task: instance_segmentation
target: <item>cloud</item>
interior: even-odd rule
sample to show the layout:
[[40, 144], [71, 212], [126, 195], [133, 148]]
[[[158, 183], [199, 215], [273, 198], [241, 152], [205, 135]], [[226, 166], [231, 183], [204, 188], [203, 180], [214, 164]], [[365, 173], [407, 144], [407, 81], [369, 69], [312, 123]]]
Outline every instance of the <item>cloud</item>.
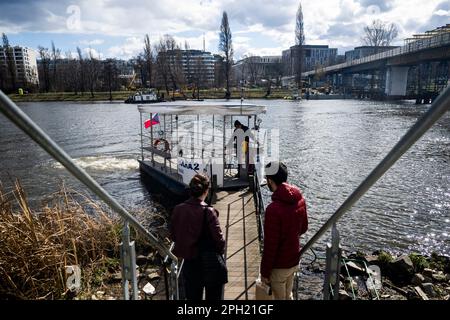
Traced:
[[103, 59], [104, 57], [104, 55], [96, 50], [92, 48], [85, 48], [81, 51], [83, 52], [85, 57], [88, 58], [92, 57], [98, 59]]
[[114, 46], [109, 48], [107, 55], [109, 57], [114, 57], [122, 59], [128, 59], [132, 58], [136, 56], [141, 52], [142, 52], [144, 47], [144, 43], [143, 39], [136, 37], [128, 37], [122, 45]]
[[434, 15], [441, 16], [450, 16], [450, 10], [446, 10], [448, 11], [444, 10], [441, 9], [439, 10], [435, 12], [434, 11]]
[[[267, 52], [271, 48], [287, 48], [294, 44], [295, 18], [299, 0], [192, 0], [188, 1], [168, 0], [127, 0], [62, 0], [58, 1], [46, 0], [36, 0], [4, 1], [0, 0], [0, 30], [7, 33], [54, 33], [80, 35], [91, 35], [95, 40], [83, 40], [80, 44], [88, 46], [104, 45], [102, 49], [108, 56], [116, 54], [120, 57], [128, 57], [137, 54], [141, 49], [143, 36], [148, 33], [154, 43], [163, 34], [172, 34], [178, 42], [190, 41], [191, 47], [201, 49], [203, 45], [202, 34], [206, 34], [207, 49], [217, 53], [218, 35], [223, 10], [227, 10], [233, 35], [252, 38], [246, 42], [237, 40], [235, 44], [236, 56], [249, 51]], [[342, 48], [359, 45], [363, 27], [375, 19], [396, 23], [400, 28], [399, 41], [426, 28], [434, 28], [448, 21], [448, 0], [322, 0], [318, 1], [304, 0], [302, 2], [307, 43], [314, 44], [328, 43], [332, 46]], [[108, 42], [111, 46], [106, 48], [104, 43], [100, 43], [102, 35], [116, 39]]]
[[79, 41], [79, 44], [84, 45], [91, 46], [96, 45], [100, 45], [104, 43], [105, 41], [102, 39], [94, 39], [92, 40], [83, 40]]
[[359, 2], [361, 6], [365, 8], [365, 9], [372, 10], [380, 12], [384, 12], [392, 10], [394, 7], [394, 0], [359, 0], [356, 2]]
[[449, 19], [450, 15], [450, 2], [446, 1], [443, 2], [438, 4], [434, 9], [431, 17], [421, 26], [420, 31], [423, 32], [429, 30], [434, 29], [441, 26], [445, 26], [446, 24], [450, 23]]

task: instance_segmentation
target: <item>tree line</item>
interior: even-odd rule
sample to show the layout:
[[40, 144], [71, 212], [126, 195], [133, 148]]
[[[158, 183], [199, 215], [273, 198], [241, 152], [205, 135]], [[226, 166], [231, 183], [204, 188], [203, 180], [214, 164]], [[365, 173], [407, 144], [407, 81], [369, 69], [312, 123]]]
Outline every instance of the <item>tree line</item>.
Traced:
[[[185, 95], [185, 90], [189, 89], [198, 97], [200, 89], [210, 87], [220, 88], [225, 87], [225, 97], [230, 97], [230, 87], [231, 69], [233, 58], [232, 37], [229, 25], [227, 13], [223, 12], [222, 23], [220, 29], [220, 38], [219, 49], [222, 54], [215, 56], [213, 75], [208, 75], [201, 56], [191, 54], [189, 43], [178, 44], [172, 35], [164, 35], [155, 44], [151, 43], [149, 35], [145, 35], [142, 51], [128, 62], [111, 58], [103, 60], [91, 50], [84, 52], [77, 46], [75, 55], [71, 51], [63, 53], [52, 40], [50, 47], [39, 46], [37, 50], [39, 87], [35, 87], [31, 84], [18, 81], [17, 76], [13, 48], [9, 43], [7, 35], [3, 33], [3, 47], [5, 51], [6, 58], [0, 66], [0, 89], [9, 92], [16, 92], [19, 87], [32, 91], [49, 92], [72, 92], [83, 95], [88, 92], [93, 97], [96, 91], [109, 91], [112, 99], [112, 91], [124, 89], [136, 89], [139, 82], [142, 87], [156, 88], [160, 92], [166, 92], [167, 96], [178, 91]], [[121, 77], [122, 68], [128, 64], [134, 71], [135, 76]]]
[[[135, 73], [135, 78], [121, 76], [121, 67], [126, 63], [115, 59], [102, 60], [90, 50], [85, 53], [77, 46], [75, 55], [71, 52], [61, 53], [52, 40], [50, 48], [38, 46], [38, 60], [39, 88], [35, 87], [24, 79], [18, 79], [14, 57], [13, 47], [9, 43], [7, 36], [3, 33], [4, 63], [0, 64], [0, 89], [9, 92], [16, 92], [19, 87], [42, 92], [72, 92], [80, 94], [90, 93], [93, 97], [96, 91], [109, 91], [112, 99], [111, 92], [123, 89], [136, 89], [136, 83], [140, 83], [142, 87], [156, 88], [160, 92], [174, 96], [177, 91], [186, 97], [186, 89], [193, 93], [193, 97], [198, 97], [200, 89], [209, 87], [224, 88], [224, 97], [228, 99], [231, 95], [230, 89], [232, 82], [233, 49], [232, 36], [227, 13], [223, 12], [220, 28], [219, 49], [220, 55], [215, 56], [213, 75], [207, 73], [202, 60], [198, 55], [191, 54], [189, 43], [178, 44], [172, 35], [164, 35], [153, 45], [147, 33], [144, 38], [144, 44], [141, 52], [129, 62]], [[364, 29], [365, 34], [362, 39], [367, 45], [380, 46], [388, 46], [398, 34], [397, 26], [376, 20]], [[297, 46], [297, 52], [295, 67], [296, 81], [300, 90], [302, 86], [301, 75], [304, 71], [305, 39], [304, 24], [302, 7], [300, 2], [296, 16], [295, 42]], [[253, 59], [247, 59], [244, 69], [250, 73], [251, 83], [258, 83], [258, 69]], [[270, 93], [271, 79], [268, 83], [268, 93]]]

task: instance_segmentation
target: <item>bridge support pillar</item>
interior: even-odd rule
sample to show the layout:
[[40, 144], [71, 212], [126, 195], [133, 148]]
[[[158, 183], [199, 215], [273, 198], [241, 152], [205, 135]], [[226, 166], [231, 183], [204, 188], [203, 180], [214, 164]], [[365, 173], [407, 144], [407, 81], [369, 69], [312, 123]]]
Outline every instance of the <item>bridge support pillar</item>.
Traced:
[[408, 75], [409, 67], [396, 67], [390, 66], [392, 67], [387, 68], [386, 75], [386, 79], [385, 94], [388, 96], [405, 96], [406, 94]]
[[344, 94], [350, 94], [352, 90], [353, 86], [353, 75], [351, 74], [344, 73], [342, 76], [342, 86], [344, 90]]

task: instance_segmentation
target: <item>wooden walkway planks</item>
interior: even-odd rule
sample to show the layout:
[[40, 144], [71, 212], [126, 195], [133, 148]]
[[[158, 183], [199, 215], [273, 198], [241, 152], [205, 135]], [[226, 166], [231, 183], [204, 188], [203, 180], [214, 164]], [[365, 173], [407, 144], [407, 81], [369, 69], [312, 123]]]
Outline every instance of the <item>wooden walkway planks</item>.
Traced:
[[256, 212], [254, 204], [253, 194], [246, 189], [242, 191], [222, 191], [217, 194], [217, 202], [213, 205], [219, 212], [219, 220], [226, 239], [226, 247], [225, 254], [228, 270], [228, 278], [229, 282], [225, 285], [224, 300], [254, 300], [254, 287], [255, 281], [259, 273], [260, 259], [260, 251], [258, 237], [257, 221]]
[[[225, 286], [224, 297], [225, 300], [254, 300], [255, 281], [259, 273], [260, 260], [261, 258], [259, 245], [256, 213], [254, 203], [253, 194], [246, 189], [242, 191], [221, 191], [217, 193], [217, 201], [213, 205], [219, 212], [219, 221], [226, 240], [225, 256], [228, 269], [228, 282]], [[165, 290], [163, 277], [161, 273], [161, 279], [155, 284], [157, 295], [150, 297], [146, 297], [146, 299], [159, 300], [165, 300]]]

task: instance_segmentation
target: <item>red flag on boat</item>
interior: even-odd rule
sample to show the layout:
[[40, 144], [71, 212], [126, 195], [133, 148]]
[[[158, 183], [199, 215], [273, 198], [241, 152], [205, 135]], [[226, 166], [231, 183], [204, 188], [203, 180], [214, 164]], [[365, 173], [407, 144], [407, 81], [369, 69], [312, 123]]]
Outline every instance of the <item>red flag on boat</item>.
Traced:
[[152, 119], [150, 119], [144, 122], [144, 125], [146, 129], [152, 126], [160, 123], [159, 118], [159, 117], [158, 113], [157, 113], [152, 116]]

